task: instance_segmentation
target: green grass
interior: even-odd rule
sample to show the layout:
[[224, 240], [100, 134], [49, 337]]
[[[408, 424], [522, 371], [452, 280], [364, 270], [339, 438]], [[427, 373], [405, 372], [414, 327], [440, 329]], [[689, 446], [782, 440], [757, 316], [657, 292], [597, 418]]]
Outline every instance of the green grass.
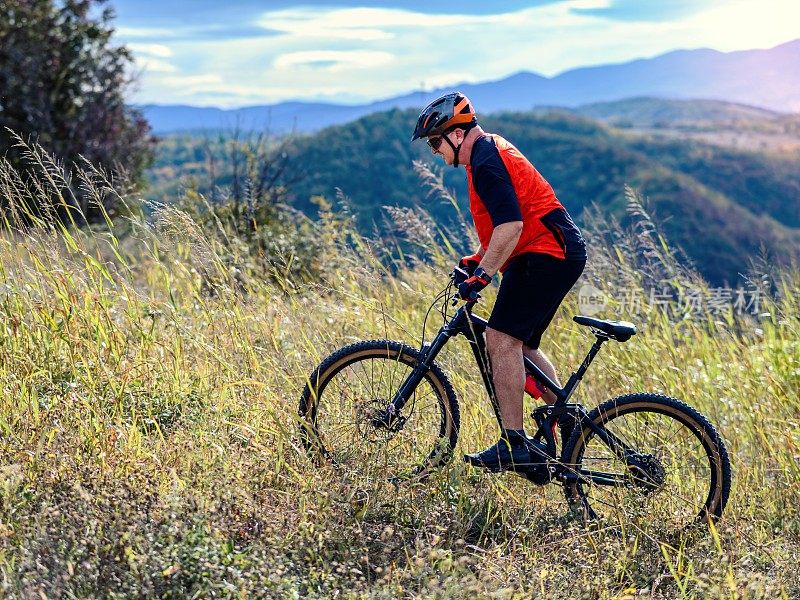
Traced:
[[[726, 513], [715, 529], [664, 545], [634, 531], [588, 530], [569, 518], [560, 488], [532, 486], [512, 474], [488, 475], [464, 468], [458, 460], [425, 483], [394, 486], [378, 478], [356, 478], [310, 460], [299, 445], [295, 414], [307, 375], [331, 350], [356, 340], [389, 337], [418, 345], [425, 309], [443, 283], [452, 257], [438, 249], [421, 260], [406, 256], [400, 271], [387, 270], [376, 257], [386, 250], [353, 236], [330, 214], [317, 228], [330, 253], [331, 269], [315, 283], [291, 291], [253, 268], [232, 275], [228, 245], [192, 226], [187, 215], [169, 210], [156, 215], [157, 228], [138, 217], [90, 229], [61, 229], [50, 219], [31, 231], [7, 209], [10, 228], [0, 233], [0, 595], [10, 597], [528, 598], [791, 598], [799, 596], [800, 488], [800, 333], [797, 273], [779, 273], [774, 280], [782, 293], [758, 321], [725, 314], [680, 319], [658, 312], [639, 317], [641, 333], [625, 344], [606, 344], [577, 399], [590, 407], [614, 395], [641, 390], [663, 392], [687, 400], [717, 424], [730, 450], [735, 482]], [[490, 408], [462, 340], [447, 346], [439, 360], [457, 388], [463, 417], [458, 452], [480, 448], [496, 436]], [[667, 255], [643, 266], [635, 237], [620, 232], [613, 246], [597, 234], [591, 237], [592, 260], [584, 278], [607, 291], [618, 285], [643, 286], [670, 262]], [[547, 333], [544, 347], [563, 369], [577, 365], [593, 340], [569, 318], [577, 311], [573, 294]], [[26, 201], [0, 180], [0, 193], [24, 216]], [[424, 233], [426, 223], [409, 216], [408, 229]], [[672, 285], [686, 284], [690, 276], [672, 272]]]

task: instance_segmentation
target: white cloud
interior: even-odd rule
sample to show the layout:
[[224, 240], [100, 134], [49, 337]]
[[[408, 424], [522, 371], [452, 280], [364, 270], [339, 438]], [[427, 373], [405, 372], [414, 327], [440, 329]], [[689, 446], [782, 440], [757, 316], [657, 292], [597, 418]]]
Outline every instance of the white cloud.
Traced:
[[276, 69], [287, 69], [298, 66], [309, 65], [316, 63], [334, 63], [325, 67], [331, 70], [341, 70], [345, 67], [364, 68], [381, 66], [393, 60], [392, 54], [385, 52], [361, 51], [302, 51], [283, 54], [277, 57], [273, 64]]
[[170, 79], [175, 87], [179, 87], [187, 85], [195, 86], [198, 85], [224, 83], [224, 78], [218, 74], [202, 74], [204, 75], [183, 76], [176, 78], [172, 78]]
[[219, 74], [209, 74], [205, 75], [168, 75], [170, 76], [157, 75], [152, 78], [158, 82], [159, 87], [168, 88], [171, 93], [187, 94], [199, 92], [206, 90], [212, 90], [216, 91], [224, 87], [224, 80]]
[[368, 41], [385, 40], [394, 36], [390, 33], [376, 28], [376, 23], [369, 26], [361, 26], [356, 23], [343, 23], [337, 19], [330, 21], [311, 15], [307, 15], [302, 11], [297, 12], [285, 12], [260, 20], [259, 25], [263, 27], [283, 32], [289, 35], [313, 39]]
[[374, 41], [392, 39], [396, 34], [386, 29], [413, 26], [423, 27], [429, 21], [425, 15], [397, 9], [380, 9], [368, 8], [336, 9], [323, 11], [300, 8], [263, 13], [259, 26], [281, 31], [293, 36], [299, 36], [314, 39]]
[[128, 44], [128, 48], [138, 55], [143, 55], [161, 58], [167, 58], [173, 55], [172, 51], [169, 47], [162, 44], [132, 43]]
[[177, 67], [169, 62], [154, 58], [144, 56], [137, 58], [136, 62], [137, 66], [141, 67], [145, 72], [174, 73], [178, 71]]
[[279, 11], [271, 11], [263, 14], [260, 23], [263, 27], [278, 28], [284, 24], [291, 24], [289, 28], [294, 29], [301, 25], [316, 24], [314, 29], [318, 31], [345, 29], [409, 27], [442, 27], [444, 23], [455, 24], [485, 19], [487, 17], [477, 17], [466, 15], [425, 14], [394, 8], [335, 8], [324, 11], [298, 8]]
[[762, 0], [756, 3], [739, 0], [704, 11], [687, 20], [685, 27], [689, 30], [704, 38], [704, 43], [722, 51], [731, 51], [746, 48], [768, 48], [789, 40], [800, 37], [800, 4], [795, 0]]
[[116, 35], [127, 40], [138, 39], [168, 38], [174, 34], [173, 29], [161, 28], [150, 28], [132, 27], [120, 26], [116, 28]]
[[140, 68], [147, 73], [174, 73], [178, 71], [177, 67], [173, 64], [163, 59], [171, 57], [173, 53], [169, 47], [162, 44], [138, 43], [128, 43], [128, 48], [134, 53], [136, 66]]

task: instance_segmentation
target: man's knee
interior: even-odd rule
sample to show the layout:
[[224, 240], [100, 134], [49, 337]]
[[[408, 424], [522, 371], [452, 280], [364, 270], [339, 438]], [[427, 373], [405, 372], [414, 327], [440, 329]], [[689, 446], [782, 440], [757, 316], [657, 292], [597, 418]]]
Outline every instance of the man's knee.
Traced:
[[544, 355], [539, 348], [533, 348], [527, 345], [523, 345], [523, 354], [532, 360], [535, 360], [535, 358], [544, 356]]
[[485, 332], [487, 348], [490, 354], [503, 354], [509, 352], [521, 352], [522, 348], [523, 342], [505, 333], [488, 327]]

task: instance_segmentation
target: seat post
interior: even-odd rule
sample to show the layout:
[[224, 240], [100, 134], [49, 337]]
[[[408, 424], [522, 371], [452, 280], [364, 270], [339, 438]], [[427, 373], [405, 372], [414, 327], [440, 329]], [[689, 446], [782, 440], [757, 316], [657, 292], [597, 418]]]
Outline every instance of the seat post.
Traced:
[[595, 331], [596, 339], [584, 360], [576, 371], [572, 373], [564, 389], [566, 395], [564, 401], [566, 403], [572, 395], [578, 384], [582, 379], [590, 365], [600, 350], [603, 343], [610, 338], [605, 335]]

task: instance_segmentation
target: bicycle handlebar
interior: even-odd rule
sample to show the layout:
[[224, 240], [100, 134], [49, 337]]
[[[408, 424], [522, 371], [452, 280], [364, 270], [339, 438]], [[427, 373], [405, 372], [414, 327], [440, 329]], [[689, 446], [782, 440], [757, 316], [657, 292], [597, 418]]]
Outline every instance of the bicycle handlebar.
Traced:
[[[451, 279], [456, 286], [465, 281], [470, 277], [469, 273], [456, 265], [450, 275]], [[467, 305], [474, 305], [482, 297], [476, 292], [472, 292], [469, 300], [463, 300], [458, 293], [457, 293], [450, 297], [450, 302], [453, 307], [462, 299]]]

